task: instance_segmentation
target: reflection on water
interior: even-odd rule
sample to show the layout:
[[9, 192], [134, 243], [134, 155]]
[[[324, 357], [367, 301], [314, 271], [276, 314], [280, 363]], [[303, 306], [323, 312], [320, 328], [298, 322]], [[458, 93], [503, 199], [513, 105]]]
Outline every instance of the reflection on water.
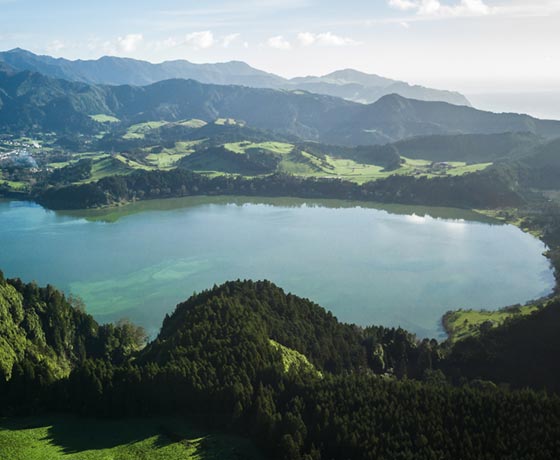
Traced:
[[477, 222], [500, 224], [500, 222], [484, 215], [473, 211], [454, 208], [415, 206], [411, 205], [389, 204], [328, 199], [319, 200], [283, 197], [274, 198], [269, 197], [207, 196], [187, 197], [141, 201], [117, 207], [72, 211], [58, 211], [59, 214], [77, 217], [82, 217], [88, 220], [94, 221], [98, 220], [108, 222], [114, 222], [120, 218], [130, 215], [150, 211], [167, 211], [199, 206], [203, 204], [232, 204], [241, 206], [249, 204], [261, 204], [287, 208], [302, 207], [323, 207], [335, 209], [344, 208], [354, 208], [358, 207], [372, 209], [384, 210], [392, 214], [422, 216], [428, 215], [435, 218], [459, 220], [467, 220]]

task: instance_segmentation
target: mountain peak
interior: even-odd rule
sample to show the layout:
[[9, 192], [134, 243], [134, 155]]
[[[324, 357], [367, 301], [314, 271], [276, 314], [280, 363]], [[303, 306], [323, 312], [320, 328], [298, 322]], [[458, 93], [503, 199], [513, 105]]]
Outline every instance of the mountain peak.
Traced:
[[5, 53], [18, 54], [24, 54], [33, 55], [35, 54], [27, 50], [23, 49], [19, 47], [17, 47], [6, 51], [5, 52]]

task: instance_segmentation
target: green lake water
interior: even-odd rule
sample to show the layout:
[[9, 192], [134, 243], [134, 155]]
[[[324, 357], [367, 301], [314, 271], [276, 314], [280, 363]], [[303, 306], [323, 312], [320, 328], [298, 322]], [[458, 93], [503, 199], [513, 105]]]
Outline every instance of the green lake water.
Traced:
[[542, 254], [546, 249], [542, 242], [511, 225], [500, 225], [472, 212], [447, 209], [392, 206], [379, 210], [364, 204], [332, 201], [317, 202], [289, 199], [249, 199], [200, 197], [139, 203], [114, 210], [56, 213], [29, 202], [0, 201], [0, 267], [7, 276], [53, 284], [67, 292], [80, 295], [86, 302], [88, 311], [101, 321], [111, 321], [125, 317], [145, 326], [154, 335], [165, 314], [194, 293], [232, 279], [269, 279], [290, 292], [313, 300], [330, 310], [341, 320], [362, 325], [376, 324], [405, 327], [421, 336], [442, 337], [440, 318], [447, 310], [461, 308], [496, 308], [533, 299], [549, 293], [555, 283], [548, 260]]

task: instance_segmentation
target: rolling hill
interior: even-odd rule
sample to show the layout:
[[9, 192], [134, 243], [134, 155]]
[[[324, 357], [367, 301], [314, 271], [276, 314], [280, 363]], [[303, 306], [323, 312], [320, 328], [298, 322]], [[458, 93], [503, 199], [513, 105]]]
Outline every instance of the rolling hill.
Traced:
[[97, 122], [90, 116], [100, 114], [118, 118], [124, 126], [149, 121], [177, 121], [195, 119], [207, 122], [222, 118], [240, 120], [252, 127], [310, 140], [341, 145], [359, 145], [384, 144], [414, 136], [454, 134], [488, 134], [508, 132], [527, 132], [549, 139], [560, 136], [560, 121], [546, 121], [519, 114], [498, 114], [480, 111], [470, 107], [409, 99], [393, 94], [383, 97], [373, 104], [366, 105], [306, 92], [205, 84], [192, 80], [172, 79], [142, 87], [93, 85], [85, 83], [74, 83], [27, 71], [17, 73], [0, 71], [0, 126], [5, 130], [23, 130], [92, 133], [107, 129], [106, 123]]

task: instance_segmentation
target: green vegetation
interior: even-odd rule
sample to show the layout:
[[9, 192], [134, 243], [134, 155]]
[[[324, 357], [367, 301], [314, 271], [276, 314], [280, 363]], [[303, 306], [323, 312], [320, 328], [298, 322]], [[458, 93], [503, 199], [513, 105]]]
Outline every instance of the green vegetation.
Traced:
[[157, 154], [150, 154], [146, 156], [146, 160], [151, 164], [157, 168], [161, 170], [166, 170], [170, 169], [175, 166], [182, 158], [189, 154], [189, 152], [179, 153], [172, 153], [162, 152]]
[[[182, 164], [189, 169], [200, 172], [239, 174], [247, 176], [252, 176], [269, 172], [280, 172], [303, 177], [334, 178], [347, 180], [360, 184], [388, 177], [394, 175], [406, 175], [420, 177], [434, 177], [450, 175], [458, 176], [484, 170], [492, 163], [468, 164], [464, 162], [448, 162], [439, 164], [424, 160], [403, 158], [401, 165], [394, 169], [386, 169], [384, 166], [359, 162], [354, 159], [336, 157], [332, 154], [312, 153], [301, 149], [293, 144], [273, 141], [259, 142], [242, 141], [223, 144], [224, 149], [240, 155], [267, 157], [267, 168], [260, 170], [249, 164], [252, 160], [241, 157], [227, 156], [221, 151], [214, 149], [209, 149], [191, 158], [186, 159]], [[151, 155], [152, 162], [156, 155]]]
[[[131, 175], [106, 177], [94, 183], [47, 189], [36, 196], [37, 201], [52, 209], [80, 209], [109, 206], [140, 200], [199, 195], [287, 196], [318, 199], [342, 199], [363, 201], [471, 208], [490, 208], [502, 206], [517, 206], [524, 199], [511, 185], [507, 177], [500, 176], [499, 171], [490, 168], [480, 172], [462, 176], [451, 176], [432, 178], [419, 178], [396, 175], [361, 185], [336, 179], [302, 178], [290, 175], [274, 174], [261, 177], [243, 178], [227, 175], [211, 177], [178, 168], [170, 171], [149, 171], [137, 170]], [[190, 165], [210, 159], [227, 164], [236, 156], [245, 158], [244, 169], [262, 170], [272, 166], [260, 156], [239, 155], [219, 146], [210, 152], [204, 151], [184, 157], [181, 163]], [[235, 162], [232, 166], [238, 167], [241, 163]]]
[[8, 188], [8, 189], [16, 191], [24, 191], [28, 190], [28, 186], [29, 186], [26, 182], [18, 181], [2, 180], [4, 179], [0, 178], [0, 185], [5, 184]]
[[130, 168], [119, 158], [108, 155], [98, 159], [98, 160], [93, 163], [92, 167], [91, 176], [85, 182], [94, 182], [106, 177], [121, 174], [128, 174], [132, 172], [132, 168]]
[[520, 316], [529, 315], [538, 310], [538, 307], [534, 305], [528, 305], [524, 306], [514, 306], [506, 307], [497, 311], [473, 310], [465, 310], [461, 309], [449, 312], [444, 315], [442, 322], [451, 342], [461, 340], [467, 337], [471, 337], [480, 335], [481, 331], [490, 329], [498, 326], [502, 324], [507, 320], [519, 317]]
[[447, 173], [451, 175], [462, 175], [482, 171], [492, 165], [492, 163], [486, 163], [468, 164], [461, 162], [455, 162], [450, 164], [454, 167], [450, 168]]
[[131, 125], [133, 126], [128, 127], [126, 134], [122, 137], [125, 139], [143, 139], [148, 132], [159, 128], [167, 124], [167, 122], [163, 121], [151, 121]]
[[121, 121], [117, 118], [113, 116], [104, 114], [98, 114], [96, 115], [91, 115], [90, 117], [95, 121], [101, 123], [117, 123]]
[[[23, 458], [132, 458], [226, 458], [230, 455], [250, 459], [251, 447], [243, 440], [222, 434], [226, 425], [250, 436], [266, 458], [290, 459], [347, 458], [370, 460], [378, 458], [459, 458], [467, 460], [502, 457], [556, 459], [560, 448], [560, 398], [550, 393], [499, 388], [498, 384], [560, 391], [560, 377], [557, 366], [550, 365], [560, 350], [557, 328], [560, 323], [560, 303], [554, 301], [530, 315], [522, 316], [470, 338], [442, 346], [434, 340], [419, 341], [405, 330], [343, 324], [315, 303], [286, 293], [269, 282], [233, 281], [194, 295], [165, 318], [159, 335], [144, 348], [137, 347], [142, 337], [132, 325], [100, 326], [76, 307], [70, 307], [56, 290], [1, 279], [0, 283], [14, 295], [7, 298], [5, 311], [14, 318], [18, 316], [17, 296], [23, 296], [23, 310], [43, 315], [39, 331], [44, 333], [46, 349], [69, 357], [70, 374], [46, 374], [41, 363], [26, 355], [16, 357], [11, 377], [0, 379], [0, 410], [3, 414], [61, 410], [91, 416], [111, 416], [101, 421], [68, 417], [11, 418], [0, 421], [0, 444]], [[213, 420], [220, 430], [212, 432], [180, 420], [187, 413], [190, 420]], [[0, 348], [12, 347], [17, 341], [9, 335]]]
[[[309, 140], [341, 145], [369, 145], [390, 143], [411, 137], [432, 134], [436, 125], [438, 132], [449, 135], [482, 133], [527, 132], [550, 139], [560, 136], [560, 122], [536, 120], [526, 115], [504, 114], [493, 114], [461, 106], [409, 99], [393, 94], [385, 96], [372, 104], [365, 105], [311, 93], [295, 94], [291, 92], [238, 86], [207, 85], [193, 80], [169, 80], [142, 87], [131, 86], [126, 92], [116, 87], [73, 82], [24, 72], [18, 73], [0, 71], [0, 89], [3, 101], [0, 111], [0, 121], [7, 132], [54, 133], [61, 134], [78, 133], [94, 136], [110, 128], [111, 123], [100, 123], [93, 120], [90, 114], [110, 114], [126, 125], [128, 120], [152, 120], [156, 123], [170, 122], [174, 123], [195, 118], [206, 121], [215, 120], [220, 124], [230, 127], [244, 125], [277, 132], [287, 136], [297, 136]], [[149, 125], [127, 132], [127, 140], [141, 140], [155, 125]]]
[[275, 349], [280, 352], [285, 373], [293, 372], [298, 373], [311, 373], [319, 376], [323, 375], [316, 370], [314, 366], [309, 361], [306, 356], [275, 341], [270, 338], [270, 343], [273, 347]]
[[266, 150], [272, 153], [275, 153], [283, 155], [289, 154], [293, 149], [293, 145], [288, 143], [267, 141], [258, 143], [246, 141], [230, 143], [223, 144], [225, 148], [239, 154], [245, 153], [249, 149], [254, 149], [256, 148]]
[[242, 121], [236, 120], [233, 118], [218, 118], [213, 122], [217, 125], [222, 125], [239, 126], [243, 126], [246, 124]]
[[190, 128], [200, 128], [204, 127], [207, 123], [205, 121], [198, 119], [192, 119], [188, 120], [177, 122], [181, 125]]
[[137, 418], [120, 420], [92, 419], [67, 416], [41, 416], [0, 420], [0, 455], [11, 460], [62, 460], [66, 459], [101, 460], [113, 459], [118, 460], [156, 460], [239, 459], [257, 459], [261, 458], [253, 446], [245, 439], [209, 430], [200, 430], [201, 423], [194, 424], [177, 418], [164, 417], [145, 419]]

